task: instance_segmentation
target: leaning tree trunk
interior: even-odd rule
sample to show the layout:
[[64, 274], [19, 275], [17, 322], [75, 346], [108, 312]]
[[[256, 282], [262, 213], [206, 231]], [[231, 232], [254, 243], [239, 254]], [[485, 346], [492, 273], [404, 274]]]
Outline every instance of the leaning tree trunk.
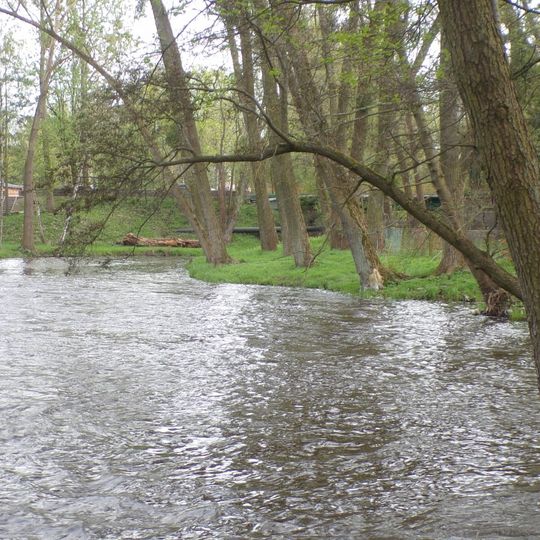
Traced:
[[[441, 208], [454, 228], [463, 234], [464, 224], [459, 213], [458, 206], [441, 168], [441, 164], [437, 159], [436, 145], [429, 130], [418, 87], [414, 78], [414, 73], [409, 64], [405, 52], [401, 46], [399, 52], [404, 72], [405, 82], [407, 89], [408, 105], [417, 125], [419, 141], [426, 159], [426, 163], [431, 180], [436, 189], [442, 204]], [[485, 302], [486, 306], [484, 314], [490, 316], [498, 316], [506, 311], [508, 300], [504, 290], [497, 285], [489, 276], [481, 270], [474, 267], [472, 261], [465, 259], [476, 280]]]
[[[181, 57], [170, 23], [167, 13], [161, 0], [150, 0], [151, 5], [162, 53], [167, 83], [166, 89], [170, 99], [170, 106], [177, 124], [176, 135], [178, 145], [188, 155], [201, 155], [201, 148], [194, 113], [192, 100], [188, 87], [186, 74], [183, 68]], [[222, 264], [230, 262], [230, 258], [227, 252], [222, 230], [213, 203], [208, 175], [205, 164], [199, 163], [194, 165], [188, 183], [196, 216], [203, 230], [199, 238], [208, 262], [215, 264]]]
[[527, 313], [537, 373], [540, 380], [540, 165], [524, 115], [518, 101], [497, 23], [495, 3], [491, 0], [439, 0], [443, 27], [446, 33], [458, 87], [465, 106], [470, 116], [480, 152], [488, 169], [488, 182], [499, 213], [522, 290], [523, 298]]
[[[322, 167], [325, 172], [321, 175], [326, 185], [334, 212], [340, 219], [344, 235], [349, 245], [360, 280], [361, 289], [377, 289], [383, 287], [383, 282], [380, 262], [374, 251], [364, 249], [369, 243], [364, 222], [357, 219], [361, 210], [354, 195], [354, 189], [356, 182], [337, 165], [321, 158], [317, 158], [317, 167]], [[286, 44], [287, 55], [291, 63], [289, 76], [291, 80], [291, 94], [304, 130], [310, 139], [321, 141], [331, 147], [344, 146], [345, 133], [330, 126], [321, 113], [323, 109], [321, 93], [314, 83], [314, 75], [307, 54], [292, 38]], [[340, 111], [346, 111], [348, 98], [345, 85], [340, 90]]]
[[[446, 45], [445, 33], [443, 31], [442, 36], [439, 73], [441, 73], [439, 95], [440, 133], [440, 163], [442, 172], [453, 200], [457, 219], [463, 224], [464, 184], [461, 175], [459, 121], [459, 94], [451, 73]], [[465, 263], [463, 256], [448, 243], [444, 241], [442, 258], [435, 274], [449, 274], [463, 267]]]
[[332, 203], [331, 197], [327, 185], [328, 180], [320, 159], [314, 157], [314, 165], [317, 183], [317, 189], [325, 231], [331, 249], [347, 250], [350, 247], [344, 232], [342, 223], [338, 212], [336, 208]]
[[41, 46], [40, 65], [40, 91], [34, 114], [30, 133], [28, 141], [27, 152], [25, 160], [23, 176], [24, 194], [24, 216], [23, 227], [22, 248], [27, 251], [35, 253], [34, 228], [35, 206], [36, 202], [34, 181], [33, 177], [34, 171], [34, 161], [40, 127], [46, 111], [46, 106], [50, 80], [52, 75], [54, 64], [54, 54], [56, 41], [47, 36], [42, 35], [40, 42]]
[[[262, 145], [260, 130], [257, 121], [257, 112], [255, 104], [255, 82], [252, 39], [248, 30], [248, 18], [241, 6], [235, 6], [236, 10], [226, 10], [223, 16], [225, 23], [236, 83], [239, 89], [239, 101], [242, 105], [243, 119], [249, 146], [252, 150], [259, 151]], [[256, 197], [257, 216], [259, 228], [259, 236], [262, 250], [273, 251], [277, 249], [278, 240], [273, 213], [269, 203], [267, 185], [265, 175], [266, 169], [265, 164], [252, 162], [250, 165]], [[235, 29], [238, 33], [240, 40], [240, 55], [235, 38]]]
[[383, 267], [372, 244], [369, 240], [362, 210], [353, 192], [354, 187], [348, 181], [350, 177], [333, 162], [317, 156], [318, 166], [324, 170], [329, 194], [334, 210], [340, 219], [345, 237], [349, 246], [362, 289], [370, 289], [377, 290], [383, 287], [385, 277], [390, 277]]

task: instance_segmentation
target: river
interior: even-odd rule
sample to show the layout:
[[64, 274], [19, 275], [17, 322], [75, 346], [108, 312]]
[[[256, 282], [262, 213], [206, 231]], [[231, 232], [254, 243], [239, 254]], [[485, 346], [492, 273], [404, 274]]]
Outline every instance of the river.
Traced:
[[525, 324], [502, 323], [475, 316], [469, 307], [414, 301], [369, 301], [323, 291], [207, 283], [191, 280], [178, 259], [135, 258], [115, 261], [81, 261], [76, 267], [58, 259], [0, 260], [0, 486], [0, 538], [92, 539], [305, 538], [540, 538], [540, 405]]

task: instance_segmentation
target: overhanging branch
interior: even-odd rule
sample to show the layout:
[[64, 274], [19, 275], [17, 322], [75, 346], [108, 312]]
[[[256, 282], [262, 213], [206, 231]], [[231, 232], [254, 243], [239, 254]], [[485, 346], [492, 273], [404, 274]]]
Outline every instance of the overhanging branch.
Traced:
[[427, 227], [445, 240], [468, 258], [473, 265], [487, 273], [495, 283], [518, 298], [522, 298], [521, 288], [517, 279], [497, 264], [488, 253], [480, 249], [459, 230], [454, 230], [450, 224], [425, 208], [418, 201], [408, 198], [405, 193], [394, 184], [368, 167], [358, 162], [351, 157], [332, 148], [318, 145], [314, 143], [289, 140], [266, 148], [259, 153], [254, 153], [223, 155], [203, 155], [179, 158], [172, 161], [154, 162], [147, 162], [146, 167], [167, 167], [199, 162], [212, 163], [247, 162], [262, 161], [281, 154], [290, 153], [303, 153], [319, 155], [327, 158], [341, 165], [384, 193]]

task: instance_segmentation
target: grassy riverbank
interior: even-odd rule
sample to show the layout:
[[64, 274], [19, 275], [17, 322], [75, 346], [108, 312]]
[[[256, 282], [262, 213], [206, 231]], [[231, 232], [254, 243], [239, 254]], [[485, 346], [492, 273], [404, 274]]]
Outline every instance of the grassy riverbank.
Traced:
[[[312, 238], [312, 245], [316, 258], [314, 265], [307, 269], [296, 268], [291, 258], [283, 256], [280, 250], [273, 252], [262, 252], [256, 238], [237, 235], [230, 247], [229, 252], [236, 262], [224, 267], [217, 267], [207, 264], [204, 257], [196, 257], [190, 263], [188, 268], [192, 277], [211, 282], [247, 283], [280, 286], [295, 286], [326, 289], [349, 294], [359, 294], [358, 279], [350, 251], [330, 250], [325, 244], [324, 237]], [[439, 263], [440, 255], [428, 256], [409, 256], [401, 254], [382, 255], [383, 263], [396, 271], [409, 275], [410, 279], [388, 284], [382, 291], [368, 291], [367, 295], [388, 297], [398, 299], [419, 299], [461, 301], [481, 301], [481, 296], [469, 271], [457, 272], [449, 276], [430, 276]]]
[[[291, 258], [282, 256], [281, 251], [271, 252], [261, 252], [258, 241], [251, 237], [237, 236], [228, 250], [235, 260], [233, 264], [223, 267], [215, 267], [206, 263], [204, 257], [195, 257], [187, 267], [191, 276], [205, 281], [219, 283], [243, 283], [282, 286], [293, 286], [325, 289], [343, 293], [356, 295], [360, 294], [358, 280], [351, 254], [347, 251], [330, 250], [326, 245], [323, 237], [312, 239], [312, 245], [316, 258], [314, 265], [308, 269], [296, 268]], [[384, 254], [380, 257], [384, 264], [397, 272], [408, 275], [407, 279], [386, 283], [384, 289], [377, 291], [367, 291], [363, 294], [368, 297], [381, 297], [395, 299], [410, 299], [473, 303], [482, 309], [482, 296], [472, 275], [465, 270], [448, 275], [437, 276], [433, 275], [440, 261], [440, 252], [434, 255]], [[515, 304], [511, 313], [512, 319], [522, 319], [524, 315], [520, 302]]]
[[[134, 249], [128, 246], [117, 245], [129, 231], [140, 236], [157, 237], [177, 236], [176, 229], [187, 226], [187, 221], [178, 211], [173, 201], [167, 199], [159, 208], [155, 200], [128, 199], [113, 209], [110, 204], [97, 205], [87, 210], [79, 211], [73, 218], [70, 227], [71, 235], [63, 249], [66, 254], [81, 254], [81, 248], [95, 238], [91, 245], [84, 247], [84, 254], [92, 256], [120, 256], [132, 254]], [[58, 245], [64, 229], [65, 213], [61, 210], [56, 213], [42, 212], [41, 219], [46, 242], [41, 242], [37, 222], [35, 238], [37, 256], [53, 255], [58, 252]], [[23, 222], [23, 213], [4, 216], [3, 241], [0, 245], [0, 257], [19, 257], [24, 255], [20, 247]], [[136, 248], [136, 254], [155, 254], [180, 255], [189, 251], [179, 248]], [[200, 254], [200, 250], [190, 250], [189, 255]]]
[[[179, 212], [176, 203], [171, 199], [159, 200], [149, 197], [126, 199], [115, 207], [108, 203], [95, 205], [85, 210], [80, 210], [74, 215], [70, 228], [71, 234], [64, 248], [66, 254], [79, 254], [84, 246], [84, 254], [95, 256], [103, 256], [128, 255], [134, 252], [133, 247], [117, 245], [128, 232], [151, 238], [179, 236], [178, 230], [189, 226], [185, 217]], [[42, 212], [41, 221], [46, 243], [41, 242], [39, 231], [39, 222], [35, 224], [35, 234], [36, 252], [38, 256], [49, 256], [58, 252], [58, 245], [63, 232], [65, 221], [65, 212], [60, 208], [56, 213]], [[3, 222], [2, 241], [0, 245], [0, 258], [25, 256], [20, 247], [23, 227], [23, 213], [18, 213], [5, 216]], [[185, 255], [200, 255], [201, 251], [183, 248], [136, 248], [136, 254]], [[237, 223], [238, 227], [256, 226], [257, 221], [255, 205], [243, 205]], [[186, 239], [194, 235], [182, 234]], [[95, 238], [89, 247], [85, 246]]]
[[[283, 256], [281, 250], [274, 252], [262, 252], [257, 238], [245, 235], [236, 235], [228, 250], [235, 261], [232, 265], [215, 267], [206, 263], [200, 249], [170, 248], [135, 248], [117, 244], [128, 231], [147, 237], [176, 236], [176, 230], [187, 225], [172, 203], [164, 205], [159, 211], [154, 211], [145, 201], [126, 201], [110, 215], [111, 206], [103, 205], [78, 216], [75, 225], [76, 234], [73, 238], [84, 240], [97, 233], [97, 241], [84, 249], [84, 254], [90, 256], [108, 256], [153, 255], [191, 257], [188, 267], [191, 277], [210, 282], [223, 282], [318, 288], [356, 295], [360, 294], [357, 274], [349, 251], [329, 250], [323, 237], [312, 239], [313, 251], [316, 257], [314, 265], [308, 269], [295, 268], [292, 258]], [[397, 299], [416, 299], [476, 303], [480, 309], [482, 298], [475, 281], [468, 271], [460, 271], [448, 276], [433, 276], [440, 260], [440, 252], [430, 255], [397, 253], [381, 255], [383, 263], [399, 273], [406, 274], [409, 278], [392, 283], [387, 283], [382, 291], [367, 291], [364, 295]], [[20, 237], [22, 229], [22, 214], [6, 216], [4, 223], [4, 240], [0, 246], [0, 257], [19, 257], [24, 255], [20, 249]], [[57, 252], [57, 243], [62, 233], [64, 221], [63, 215], [44, 213], [42, 218], [44, 230], [49, 243], [36, 243], [37, 255], [50, 256]], [[239, 222], [240, 226], [252, 226], [254, 207], [245, 205]], [[517, 303], [512, 314], [513, 318], [523, 318], [521, 306]], [[71, 250], [71, 254], [82, 254], [76, 243]]]

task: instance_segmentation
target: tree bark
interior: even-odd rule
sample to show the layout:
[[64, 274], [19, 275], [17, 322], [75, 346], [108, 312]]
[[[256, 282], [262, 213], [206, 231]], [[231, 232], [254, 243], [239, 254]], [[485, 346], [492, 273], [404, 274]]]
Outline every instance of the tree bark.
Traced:
[[[227, 32], [227, 36], [232, 59], [236, 83], [240, 90], [239, 101], [242, 106], [242, 114], [248, 142], [250, 148], [256, 151], [260, 149], [262, 141], [259, 128], [257, 124], [257, 113], [254, 100], [255, 92], [255, 82], [252, 39], [249, 33], [247, 17], [242, 7], [235, 4], [231, 14], [226, 9], [223, 15]], [[277, 250], [278, 240], [274, 217], [268, 198], [268, 192], [265, 174], [266, 168], [262, 164], [250, 163], [251, 171], [256, 197], [257, 216], [260, 233], [261, 250], [272, 251]], [[239, 55], [234, 33], [236, 27], [240, 38], [240, 53]], [[242, 61], [240, 65], [240, 55]]]
[[128, 233], [124, 237], [121, 242], [122, 245], [132, 246], [155, 247], [173, 247], [196, 248], [201, 247], [199, 240], [176, 238], [149, 238], [138, 236], [132, 233]]
[[[195, 154], [201, 154], [201, 150], [198, 132], [196, 124], [191, 96], [187, 86], [187, 78], [183, 67], [179, 50], [173, 34], [169, 19], [161, 0], [150, 0], [161, 48], [167, 81], [167, 90], [177, 126], [176, 134], [178, 147], [183, 149], [183, 153], [189, 151]], [[214, 208], [206, 166], [200, 162], [193, 167], [193, 176], [189, 175], [188, 184], [196, 215], [202, 227], [202, 236], [200, 240], [208, 262], [215, 264], [222, 264], [230, 262], [219, 221]]]
[[320, 159], [314, 156], [314, 165], [317, 183], [317, 188], [325, 229], [325, 233], [329, 239], [329, 244], [331, 249], [345, 250], [350, 248], [346, 236], [345, 236], [339, 214], [335, 207], [332, 203], [329, 191], [327, 187], [327, 182], [326, 172]]
[[438, 0], [443, 24], [447, 36], [458, 87], [465, 106], [470, 116], [480, 152], [488, 169], [488, 183], [495, 201], [516, 269], [527, 314], [537, 374], [540, 380], [540, 165], [524, 115], [518, 101], [509, 66], [505, 56], [493, 0]]
[[[277, 156], [271, 160], [270, 165], [278, 202], [281, 221], [282, 239], [284, 254], [293, 256], [296, 266], [305, 267], [310, 266], [312, 262], [312, 254], [304, 218], [301, 208], [291, 155]], [[289, 86], [287, 61], [283, 56], [279, 57], [276, 50], [267, 50], [265, 40], [260, 40], [259, 47], [261, 52], [263, 93], [264, 104], [267, 117], [271, 119], [273, 125], [283, 133], [288, 133], [288, 100]], [[280, 22], [284, 22], [289, 9], [280, 7], [275, 10], [274, 14]], [[268, 139], [271, 145], [280, 143], [281, 137], [273, 130], [269, 130]], [[282, 73], [281, 77], [277, 77], [278, 70]]]
[[[166, 160], [165, 155], [161, 150], [155, 138], [149, 130], [143, 118], [129, 95], [125, 90], [120, 80], [113, 76], [93, 57], [74, 43], [60, 35], [49, 25], [42, 23], [38, 23], [12, 10], [0, 7], [0, 12], [23, 22], [46, 33], [95, 69], [118, 95], [122, 99], [127, 111], [140, 132], [148, 148], [154, 164], [160, 167]], [[182, 211], [188, 219], [200, 241], [208, 261], [213, 262], [212, 257], [213, 253], [208, 238], [208, 232], [204, 222], [196, 212], [191, 197], [182, 190], [178, 184], [177, 179], [184, 171], [177, 171], [179, 164], [162, 168], [164, 180]], [[216, 222], [219, 229], [219, 224], [216, 217]], [[197, 161], [202, 164], [202, 159]]]
[[[420, 144], [424, 153], [431, 181], [435, 187], [441, 202], [441, 208], [457, 232], [464, 233], [464, 224], [459, 212], [458, 202], [454, 197], [449, 183], [442, 169], [442, 164], [437, 160], [436, 145], [432, 134], [429, 130], [426, 115], [423, 107], [419, 90], [414, 77], [414, 72], [409, 63], [403, 45], [399, 46], [398, 51], [402, 67], [407, 98], [410, 111], [416, 122]], [[472, 272], [483, 295], [486, 306], [485, 315], [496, 316], [501, 313], [505, 313], [508, 302], [508, 297], [502, 289], [495, 294], [494, 292], [497, 288], [497, 284], [481, 269], [475, 267], [467, 261]], [[500, 307], [495, 304], [495, 299], [500, 299]]]
[[[285, 255], [293, 256], [296, 266], [307, 267], [312, 264], [312, 254], [304, 218], [302, 212], [291, 158], [290, 154], [274, 157], [270, 164], [276, 192], [281, 220], [283, 249]], [[278, 95], [276, 82], [271, 72], [271, 67], [266, 61], [263, 65], [263, 73], [264, 101], [267, 115], [276, 123], [283, 132], [288, 130], [288, 120], [286, 92], [283, 83], [280, 88], [282, 95]], [[269, 144], [280, 142], [279, 136], [273, 132], [269, 132]]]
[[35, 153], [37, 148], [38, 136], [42, 121], [45, 115], [48, 91], [51, 77], [53, 72], [54, 64], [54, 54], [56, 41], [43, 33], [40, 39], [40, 70], [39, 74], [40, 90], [34, 114], [30, 133], [28, 143], [23, 175], [24, 195], [24, 214], [22, 244], [22, 249], [35, 254], [34, 229], [35, 206], [36, 204], [34, 178], [33, 179]]
[[42, 144], [43, 160], [45, 181], [46, 197], [46, 208], [47, 212], [54, 212], [55, 208], [54, 189], [54, 181], [52, 169], [49, 136], [48, 130], [45, 129], [42, 133]]
[[[440, 74], [439, 83], [439, 112], [440, 134], [440, 163], [442, 172], [453, 200], [457, 220], [463, 224], [464, 184], [462, 177], [460, 154], [460, 137], [458, 128], [460, 119], [459, 102], [459, 94], [452, 75], [446, 44], [446, 39], [444, 31], [441, 37], [441, 48], [439, 70]], [[465, 263], [462, 255], [454, 248], [444, 241], [442, 258], [435, 274], [449, 274], [463, 267]]]
[[[378, 289], [382, 287], [384, 271], [375, 251], [371, 248], [363, 216], [363, 212], [354, 193], [356, 185], [355, 181], [336, 164], [324, 159], [316, 159], [316, 167], [324, 171], [321, 176], [326, 186], [334, 213], [339, 217], [344, 235], [351, 250], [362, 289]], [[287, 56], [290, 61], [291, 93], [303, 128], [309, 138], [318, 140], [333, 147], [345, 144], [345, 125], [338, 122], [330, 126], [323, 114], [323, 107], [321, 93], [314, 83], [315, 78], [306, 52], [290, 39], [285, 46]], [[339, 89], [337, 112], [348, 113], [349, 89], [345, 82]]]

